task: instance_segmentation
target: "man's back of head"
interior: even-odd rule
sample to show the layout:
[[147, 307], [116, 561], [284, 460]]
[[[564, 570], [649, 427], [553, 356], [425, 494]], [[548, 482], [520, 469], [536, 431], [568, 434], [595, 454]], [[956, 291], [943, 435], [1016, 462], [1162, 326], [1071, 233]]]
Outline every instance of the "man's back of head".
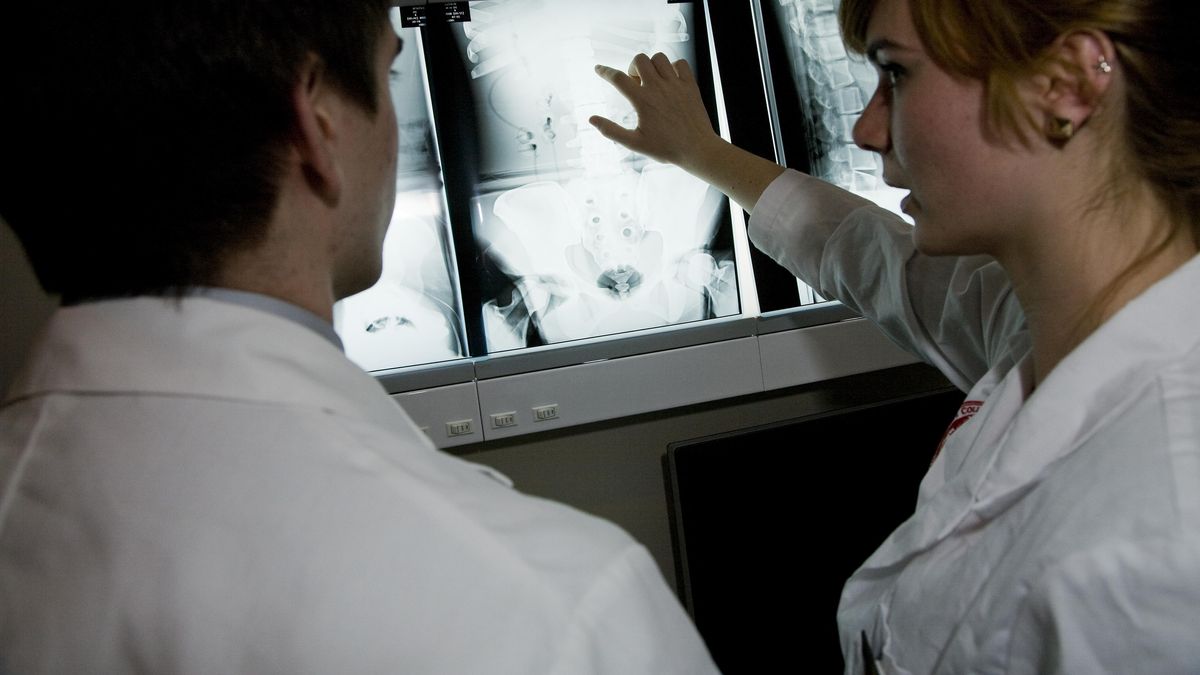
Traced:
[[290, 2], [209, 0], [99, 3], [72, 0], [4, 9], [2, 47], [6, 72], [4, 119], [8, 132], [0, 191], [0, 212], [18, 234], [44, 287], [71, 302], [89, 298], [160, 294], [213, 283], [229, 254], [261, 243], [277, 202], [288, 143], [298, 133], [293, 94], [303, 68], [315, 57], [323, 75], [348, 98], [373, 113], [380, 95], [374, 75], [375, 49], [387, 19], [387, 2]]

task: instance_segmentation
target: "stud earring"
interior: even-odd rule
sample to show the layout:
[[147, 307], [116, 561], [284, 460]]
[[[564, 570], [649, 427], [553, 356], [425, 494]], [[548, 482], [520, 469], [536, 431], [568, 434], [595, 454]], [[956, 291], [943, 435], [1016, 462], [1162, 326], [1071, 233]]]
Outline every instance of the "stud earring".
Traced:
[[1111, 73], [1112, 67], [1107, 60], [1105, 56], [1102, 54], [1098, 56], [1098, 64], [1095, 66], [1098, 71], [1104, 74]]
[[1063, 142], [1070, 140], [1074, 132], [1074, 126], [1071, 120], [1063, 118], [1053, 118], [1050, 123], [1049, 129], [1047, 135], [1051, 140]]

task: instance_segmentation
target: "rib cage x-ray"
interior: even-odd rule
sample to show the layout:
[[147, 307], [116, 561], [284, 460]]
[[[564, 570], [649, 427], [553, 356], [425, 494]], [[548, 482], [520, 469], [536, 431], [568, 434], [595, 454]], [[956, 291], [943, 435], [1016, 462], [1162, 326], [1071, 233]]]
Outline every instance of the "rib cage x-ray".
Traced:
[[415, 29], [398, 29], [405, 46], [391, 68], [390, 89], [396, 111], [399, 135], [396, 205], [384, 244], [382, 278], [372, 287], [335, 305], [335, 327], [345, 346], [347, 356], [369, 371], [442, 361], [466, 355], [461, 307], [454, 269], [439, 164], [435, 155], [418, 37]]
[[601, 137], [586, 121], [594, 113], [633, 127], [637, 120], [623, 97], [594, 74], [593, 65], [603, 63], [624, 69], [636, 53], [662, 51], [673, 59], [695, 60], [691, 6], [660, 0], [497, 0], [471, 3], [471, 20], [455, 36], [467, 65], [477, 115], [479, 171], [472, 214], [475, 239], [483, 257], [504, 279], [483, 301], [483, 323], [488, 352], [492, 352], [724, 316], [740, 311], [731, 243], [728, 216], [725, 199], [679, 169], [646, 160]]

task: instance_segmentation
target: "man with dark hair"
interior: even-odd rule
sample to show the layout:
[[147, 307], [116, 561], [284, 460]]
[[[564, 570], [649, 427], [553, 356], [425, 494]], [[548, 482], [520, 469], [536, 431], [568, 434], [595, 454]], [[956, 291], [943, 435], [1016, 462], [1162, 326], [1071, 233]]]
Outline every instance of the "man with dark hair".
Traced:
[[16, 231], [43, 285], [65, 299], [0, 409], [0, 672], [131, 672], [698, 673], [715, 671], [708, 653], [645, 550], [615, 526], [556, 504], [519, 495], [494, 473], [437, 451], [372, 379], [344, 358], [330, 324], [333, 301], [370, 286], [380, 274], [382, 241], [395, 199], [397, 125], [387, 86], [389, 66], [400, 48], [383, 1], [266, 0], [96, 3], [68, 0], [0, 10], [5, 102], [0, 213]]

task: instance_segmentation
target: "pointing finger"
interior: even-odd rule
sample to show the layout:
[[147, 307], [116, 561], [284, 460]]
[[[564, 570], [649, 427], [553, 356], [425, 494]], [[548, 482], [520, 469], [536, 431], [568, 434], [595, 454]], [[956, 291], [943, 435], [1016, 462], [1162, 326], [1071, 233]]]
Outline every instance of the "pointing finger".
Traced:
[[636, 140], [637, 132], [626, 128], [606, 118], [594, 115], [589, 118], [588, 122], [599, 131], [602, 136], [622, 144], [627, 145]]
[[603, 79], [607, 81], [628, 99], [637, 89], [640, 84], [639, 80], [624, 73], [616, 69], [602, 65], [596, 65], [594, 69], [597, 74]]

